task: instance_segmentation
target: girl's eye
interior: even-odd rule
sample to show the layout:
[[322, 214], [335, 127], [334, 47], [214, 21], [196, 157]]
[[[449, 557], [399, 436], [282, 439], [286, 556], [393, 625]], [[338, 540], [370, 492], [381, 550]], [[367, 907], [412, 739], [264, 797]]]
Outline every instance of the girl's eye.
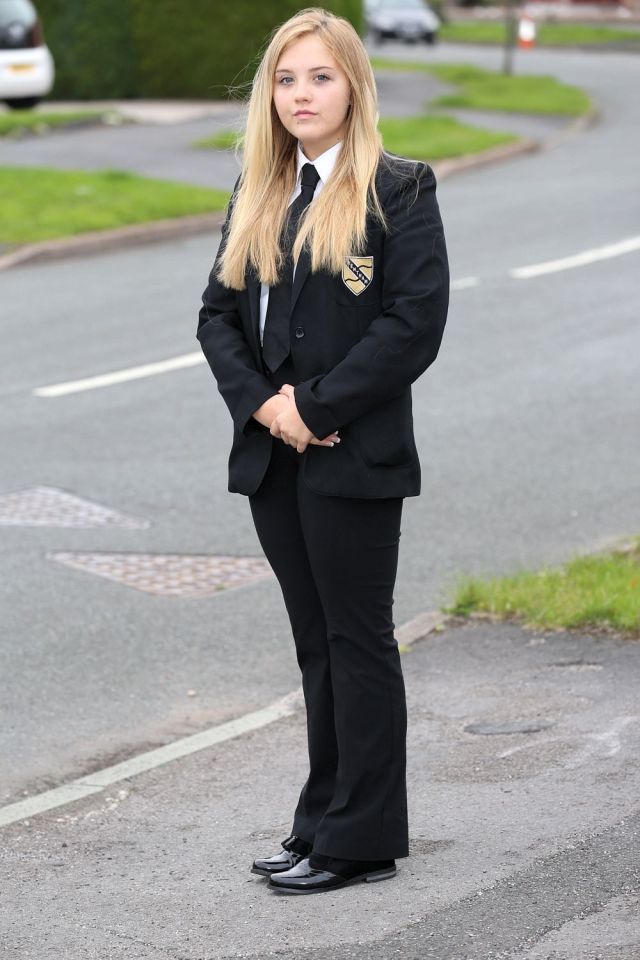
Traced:
[[[278, 79], [278, 83], [281, 85], [289, 85], [285, 82], [293, 79], [294, 78], [284, 76]], [[319, 74], [314, 77], [314, 79], [321, 79], [323, 82], [332, 79], [326, 75], [322, 74]]]

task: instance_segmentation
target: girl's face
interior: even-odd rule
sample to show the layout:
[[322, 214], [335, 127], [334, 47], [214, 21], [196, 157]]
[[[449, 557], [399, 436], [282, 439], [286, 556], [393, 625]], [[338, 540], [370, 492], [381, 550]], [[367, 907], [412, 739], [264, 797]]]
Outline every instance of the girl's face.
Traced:
[[312, 161], [343, 138], [346, 126], [345, 122], [350, 96], [349, 82], [346, 75], [336, 62], [320, 39], [315, 34], [307, 34], [288, 46], [282, 54], [276, 66], [273, 90], [273, 100], [276, 111], [284, 127], [301, 142], [305, 155]]

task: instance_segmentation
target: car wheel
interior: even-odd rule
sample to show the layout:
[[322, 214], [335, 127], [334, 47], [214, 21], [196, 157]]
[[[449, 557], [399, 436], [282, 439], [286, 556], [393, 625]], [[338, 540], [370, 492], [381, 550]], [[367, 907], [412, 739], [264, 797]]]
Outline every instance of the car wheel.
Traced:
[[435, 33], [431, 32], [430, 32], [426, 34], [425, 35], [425, 42], [429, 45], [433, 45], [436, 43], [437, 37]]
[[13, 110], [30, 109], [36, 106], [40, 102], [41, 98], [39, 97], [26, 97], [24, 98], [14, 98], [6, 99], [5, 102], [8, 107]]

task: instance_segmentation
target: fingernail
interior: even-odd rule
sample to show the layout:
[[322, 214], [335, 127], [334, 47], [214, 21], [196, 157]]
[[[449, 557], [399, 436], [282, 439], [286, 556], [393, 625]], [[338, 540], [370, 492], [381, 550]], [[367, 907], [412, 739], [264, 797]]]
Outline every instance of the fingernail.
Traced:
[[340, 443], [341, 442], [341, 438], [336, 438], [335, 441], [336, 443]]
[[330, 446], [332, 447], [334, 446], [334, 442], [330, 442]]

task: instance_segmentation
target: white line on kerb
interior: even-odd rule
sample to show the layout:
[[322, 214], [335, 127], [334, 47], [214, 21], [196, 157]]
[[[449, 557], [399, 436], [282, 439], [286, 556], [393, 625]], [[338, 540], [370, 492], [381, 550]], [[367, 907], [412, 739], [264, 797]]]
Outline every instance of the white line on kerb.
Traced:
[[[304, 705], [303, 691], [301, 686], [268, 706], [225, 723], [218, 725], [81, 777], [61, 786], [0, 808], [0, 827], [14, 823], [96, 793], [115, 783], [259, 728], [293, 714]], [[446, 617], [438, 611], [425, 611], [396, 629], [395, 635], [400, 648], [406, 648], [446, 622]]]
[[69, 381], [37, 388], [32, 391], [33, 395], [43, 397], [56, 397], [78, 392], [99, 388], [163, 373], [196, 365], [206, 361], [202, 351], [197, 351], [165, 360], [124, 369], [73, 381]]
[[0, 808], [0, 826], [12, 823], [100, 791], [117, 782], [182, 757], [253, 730], [293, 713], [302, 701], [302, 687], [267, 707], [147, 752], [77, 779], [69, 783], [18, 802]]
[[587, 265], [597, 261], [611, 258], [635, 251], [640, 249], [640, 236], [635, 236], [615, 243], [585, 251], [581, 253], [563, 258], [517, 268], [510, 270], [510, 276], [519, 279], [524, 279]]

